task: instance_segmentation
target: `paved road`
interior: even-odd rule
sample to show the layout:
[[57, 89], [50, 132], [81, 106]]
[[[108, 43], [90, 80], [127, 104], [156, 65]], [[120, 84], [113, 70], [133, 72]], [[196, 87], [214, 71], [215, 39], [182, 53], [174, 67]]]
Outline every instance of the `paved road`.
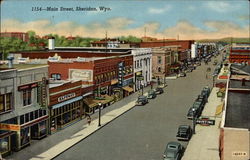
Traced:
[[[186, 119], [186, 115], [187, 111], [201, 90], [206, 85], [212, 86], [212, 79], [211, 74], [214, 68], [211, 61], [208, 66], [204, 64], [192, 72], [187, 74], [187, 77], [179, 78], [176, 80], [171, 80], [167, 81], [168, 86], [165, 89], [165, 93], [152, 100], [146, 106], [137, 106], [122, 116], [113, 121], [92, 135], [77, 144], [54, 159], [63, 160], [81, 160], [138, 160], [157, 160], [162, 159], [162, 154], [167, 142], [176, 140], [175, 135], [176, 135], [177, 127], [181, 124], [191, 124], [191, 121]], [[206, 70], [209, 65], [213, 69], [206, 80]], [[184, 142], [182, 142], [184, 146], [188, 145]]]

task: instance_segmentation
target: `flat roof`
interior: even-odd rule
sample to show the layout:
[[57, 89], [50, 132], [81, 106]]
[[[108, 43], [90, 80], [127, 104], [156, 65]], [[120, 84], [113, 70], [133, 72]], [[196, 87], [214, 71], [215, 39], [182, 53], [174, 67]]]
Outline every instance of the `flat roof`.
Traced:
[[39, 67], [43, 67], [48, 65], [46, 64], [15, 64], [14, 63], [13, 68], [8, 68], [8, 64], [3, 64], [5, 65], [0, 65], [0, 69], [18, 69], [16, 70], [25, 69]]
[[248, 129], [250, 128], [250, 106], [249, 108], [250, 100], [250, 92], [244, 92], [230, 91], [229, 89], [228, 94], [228, 96], [226, 112], [225, 121], [225, 127], [239, 128], [243, 128]]
[[250, 89], [250, 81], [245, 81], [245, 85], [243, 87], [242, 82], [242, 80], [232, 80], [232, 78], [229, 82], [229, 88], [235, 88], [246, 89]]
[[243, 65], [235, 64], [231, 64], [231, 68], [234, 69], [242, 71], [247, 73], [250, 74], [250, 66], [248, 65]]

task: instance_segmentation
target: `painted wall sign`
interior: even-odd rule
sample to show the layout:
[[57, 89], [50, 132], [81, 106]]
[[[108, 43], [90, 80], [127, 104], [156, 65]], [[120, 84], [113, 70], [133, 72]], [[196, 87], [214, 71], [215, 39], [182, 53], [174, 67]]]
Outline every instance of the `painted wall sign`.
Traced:
[[76, 69], [69, 69], [69, 78], [75, 80], [89, 81], [93, 81], [93, 72], [92, 70]]
[[21, 129], [20, 125], [12, 124], [8, 124], [0, 123], [0, 130], [14, 131], [20, 131], [20, 127]]

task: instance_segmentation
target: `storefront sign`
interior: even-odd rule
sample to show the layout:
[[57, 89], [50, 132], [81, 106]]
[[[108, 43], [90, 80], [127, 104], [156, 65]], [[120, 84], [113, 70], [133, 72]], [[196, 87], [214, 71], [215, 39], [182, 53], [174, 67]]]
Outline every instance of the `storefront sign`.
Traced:
[[75, 93], [71, 93], [66, 95], [65, 95], [58, 98], [58, 102], [61, 102], [72, 98], [76, 96], [76, 94]]
[[10, 124], [8, 124], [0, 123], [0, 130], [16, 131], [20, 131], [20, 127], [21, 129], [20, 125]]
[[206, 119], [198, 119], [196, 120], [196, 124], [205, 125], [203, 126], [215, 125], [215, 120], [209, 120], [208, 118]]
[[75, 80], [89, 81], [93, 81], [93, 72], [92, 70], [76, 69], [70, 69], [69, 72], [69, 78]]
[[36, 82], [34, 83], [23, 85], [18, 87], [18, 91], [27, 90], [25, 89], [30, 89], [38, 87], [38, 83]]
[[40, 87], [42, 88], [40, 88], [41, 92], [41, 107], [46, 107], [47, 105], [47, 92], [46, 88], [47, 84], [46, 77], [43, 77]]

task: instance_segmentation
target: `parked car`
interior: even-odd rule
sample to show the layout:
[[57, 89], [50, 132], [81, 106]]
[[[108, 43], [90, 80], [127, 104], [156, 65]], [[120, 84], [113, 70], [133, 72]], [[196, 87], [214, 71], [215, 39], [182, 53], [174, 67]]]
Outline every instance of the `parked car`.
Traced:
[[149, 102], [148, 101], [148, 100], [146, 96], [139, 96], [136, 102], [136, 105], [144, 105]]
[[149, 89], [147, 98], [152, 99], [156, 98], [156, 92], [154, 90], [150, 90]]
[[[187, 114], [187, 118], [189, 119], [193, 119], [193, 117], [194, 117], [198, 118], [201, 114], [203, 109], [202, 103], [198, 101], [195, 101], [193, 105], [189, 110]], [[193, 110], [194, 108], [194, 112]]]
[[184, 72], [180, 72], [178, 75], [178, 77], [186, 77], [186, 73]]
[[207, 85], [206, 87], [204, 87], [201, 93], [201, 95], [206, 97], [206, 101], [207, 101], [210, 94], [210, 89]]
[[169, 142], [166, 146], [166, 148], [163, 155], [164, 160], [181, 160], [181, 156], [182, 158], [184, 148], [183, 147], [179, 142]]
[[203, 107], [204, 109], [205, 104], [207, 101], [206, 97], [203, 95], [198, 95], [198, 96], [195, 101], [201, 102], [202, 109]]
[[164, 91], [162, 87], [157, 87], [155, 90], [156, 94], [160, 94], [164, 93]]
[[201, 64], [198, 60], [196, 63], [197, 66], [200, 66]]
[[192, 135], [192, 130], [190, 126], [188, 125], [180, 125], [178, 129], [177, 134], [176, 136], [178, 140], [186, 140], [186, 141], [190, 140], [190, 139]]

